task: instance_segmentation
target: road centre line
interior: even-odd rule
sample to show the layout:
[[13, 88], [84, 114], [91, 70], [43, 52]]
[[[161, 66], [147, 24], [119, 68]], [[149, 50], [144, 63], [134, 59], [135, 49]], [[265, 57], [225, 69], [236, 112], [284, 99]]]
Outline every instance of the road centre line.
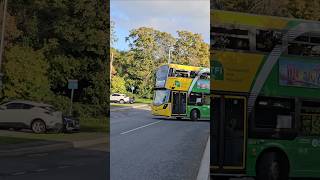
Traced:
[[135, 131], [139, 129], [140, 129], [153, 125], [161, 122], [163, 120], [160, 120], [158, 121], [144, 125], [130, 130], [120, 133], [122, 135], [129, 133], [133, 131]]

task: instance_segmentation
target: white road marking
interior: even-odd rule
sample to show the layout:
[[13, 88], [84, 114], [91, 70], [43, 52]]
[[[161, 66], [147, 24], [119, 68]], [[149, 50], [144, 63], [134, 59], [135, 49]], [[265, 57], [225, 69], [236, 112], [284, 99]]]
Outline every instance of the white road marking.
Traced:
[[163, 120], [160, 120], [158, 121], [144, 125], [130, 130], [120, 133], [122, 135], [129, 133], [133, 131], [135, 131], [139, 129], [140, 129], [153, 125], [161, 122]]
[[26, 172], [24, 170], [23, 172], [19, 172], [11, 174], [12, 176], [16, 176], [26, 174]]

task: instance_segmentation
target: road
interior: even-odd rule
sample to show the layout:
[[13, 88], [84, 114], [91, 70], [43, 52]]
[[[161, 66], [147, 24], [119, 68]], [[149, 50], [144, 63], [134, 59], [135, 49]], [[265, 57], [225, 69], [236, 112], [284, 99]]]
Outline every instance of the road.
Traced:
[[1, 157], [0, 160], [1, 163], [0, 168], [0, 180], [63, 180], [86, 180], [90, 179], [99, 180], [109, 180], [109, 154], [107, 151], [106, 144], [101, 144], [90, 147], [79, 149], [71, 149], [52, 152], [35, 154], [13, 157]]
[[110, 155], [111, 167], [110, 171], [111, 180], [182, 180], [195, 180], [199, 169], [201, 160], [209, 134], [209, 121], [202, 121], [194, 122], [186, 120], [169, 120], [157, 118], [153, 116], [148, 108], [140, 109], [129, 109], [111, 112], [111, 144]]

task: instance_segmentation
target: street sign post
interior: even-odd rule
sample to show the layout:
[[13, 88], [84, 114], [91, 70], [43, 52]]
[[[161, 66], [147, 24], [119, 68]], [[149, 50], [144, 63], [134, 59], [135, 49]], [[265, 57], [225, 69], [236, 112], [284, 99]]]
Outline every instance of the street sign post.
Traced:
[[71, 100], [69, 112], [69, 115], [72, 116], [72, 108], [73, 100], [74, 90], [77, 89], [78, 89], [78, 80], [68, 80], [68, 89], [71, 89]]

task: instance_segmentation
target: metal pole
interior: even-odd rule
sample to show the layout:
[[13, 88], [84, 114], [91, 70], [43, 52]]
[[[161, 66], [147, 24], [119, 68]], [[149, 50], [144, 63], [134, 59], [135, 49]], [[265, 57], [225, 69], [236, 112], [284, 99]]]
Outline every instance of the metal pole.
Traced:
[[172, 63], [171, 62], [171, 49], [169, 49], [169, 55], [168, 64]]
[[72, 116], [72, 109], [73, 101], [74, 89], [72, 89], [71, 94], [71, 102], [70, 106], [69, 115]]
[[[1, 71], [2, 60], [4, 48], [4, 44], [5, 28], [6, 18], [7, 4], [7, 0], [4, 0], [4, 10], [3, 14], [2, 27], [1, 39], [0, 52], [0, 73]], [[1, 80], [2, 82], [2, 79]]]

